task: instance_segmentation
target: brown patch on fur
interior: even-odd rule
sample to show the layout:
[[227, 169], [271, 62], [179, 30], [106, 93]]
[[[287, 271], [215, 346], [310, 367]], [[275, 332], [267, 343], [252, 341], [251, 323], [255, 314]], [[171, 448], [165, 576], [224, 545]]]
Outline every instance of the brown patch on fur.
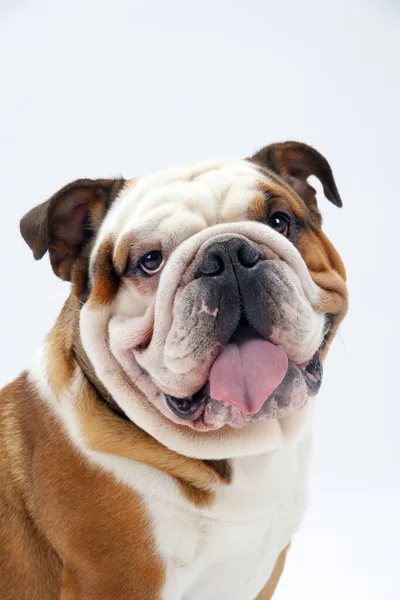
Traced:
[[47, 372], [50, 384], [58, 399], [71, 383], [75, 372], [76, 366], [71, 350], [73, 343], [73, 333], [79, 318], [79, 305], [78, 301], [74, 296], [70, 296], [66, 302], [55, 325], [47, 337], [46, 350], [46, 354], [50, 359], [47, 363]]
[[265, 195], [261, 192], [256, 192], [250, 202], [247, 208], [247, 218], [250, 220], [265, 223], [267, 216], [267, 201]]
[[132, 246], [133, 242], [133, 234], [130, 232], [126, 232], [119, 241], [117, 246], [115, 249], [113, 258], [115, 267], [119, 275], [122, 276], [126, 270], [130, 256], [130, 250]]
[[99, 249], [95, 260], [93, 289], [91, 291], [88, 301], [92, 310], [105, 306], [109, 306], [115, 300], [120, 284], [120, 279], [114, 268], [113, 259], [113, 241], [110, 237], [102, 243]]
[[191, 485], [181, 479], [177, 479], [176, 482], [186, 499], [197, 507], [204, 507], [211, 506], [213, 502], [214, 498], [214, 493], [207, 490], [202, 490]]
[[348, 305], [348, 293], [346, 283], [346, 275], [343, 263], [339, 255], [331, 243], [322, 231], [316, 232], [309, 230], [304, 230], [298, 235], [297, 247], [305, 262], [312, 278], [321, 290], [321, 298], [315, 309], [323, 313], [332, 315], [330, 330], [326, 337], [326, 343], [321, 356], [325, 357], [336, 332], [347, 311]]
[[74, 447], [65, 435], [58, 422], [30, 387], [25, 375], [0, 392], [0, 438], [2, 450], [0, 454], [0, 596], [2, 600], [43, 600], [72, 599], [77, 597], [92, 598], [134, 598], [145, 600], [160, 598], [164, 577], [164, 568], [155, 550], [151, 527], [143, 502], [134, 492], [114, 480], [113, 476], [92, 465]]
[[284, 567], [287, 553], [289, 549], [290, 543], [281, 553], [278, 558], [276, 562], [272, 573], [267, 583], [263, 589], [257, 597], [256, 600], [270, 600], [273, 596], [280, 579], [283, 572]]
[[232, 479], [232, 467], [230, 461], [225, 459], [226, 460], [204, 460], [205, 463], [215, 471], [222, 481], [227, 483], [231, 483]]

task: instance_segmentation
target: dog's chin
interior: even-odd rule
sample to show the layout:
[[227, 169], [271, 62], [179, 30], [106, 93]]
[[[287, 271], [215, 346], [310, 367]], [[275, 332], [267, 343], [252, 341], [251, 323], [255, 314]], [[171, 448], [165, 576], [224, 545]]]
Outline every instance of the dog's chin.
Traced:
[[[299, 365], [289, 361], [283, 349], [251, 333], [247, 332], [234, 339], [223, 349], [211, 368], [207, 380], [194, 395], [179, 397], [163, 394], [163, 413], [176, 423], [182, 424], [199, 431], [209, 431], [219, 429], [225, 426], [240, 428], [259, 419], [278, 419], [293, 411], [303, 408], [310, 397], [318, 393], [322, 379], [322, 366], [319, 350], [307, 361]], [[235, 352], [238, 357], [235, 364]]]

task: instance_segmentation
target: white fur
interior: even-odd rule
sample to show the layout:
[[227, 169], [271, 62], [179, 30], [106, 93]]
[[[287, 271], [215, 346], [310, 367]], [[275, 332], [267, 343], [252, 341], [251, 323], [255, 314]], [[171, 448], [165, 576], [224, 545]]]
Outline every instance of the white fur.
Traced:
[[123, 189], [111, 208], [99, 231], [92, 255], [92, 263], [102, 242], [110, 236], [117, 240], [143, 217], [172, 204], [180, 220], [184, 211], [196, 212], [204, 216], [205, 221], [203, 226], [211, 226], [224, 220], [227, 211], [229, 211], [229, 220], [233, 222], [235, 213], [242, 215], [247, 200], [253, 195], [257, 181], [263, 178], [269, 180], [266, 176], [261, 177], [257, 168], [249, 162], [236, 159], [221, 159], [201, 162], [195, 165], [168, 170], [136, 180], [128, 184], [128, 189]]
[[167, 564], [167, 577], [164, 589], [163, 600], [215, 600], [221, 598], [233, 600], [254, 600], [270, 576], [278, 555], [289, 542], [297, 530], [303, 516], [306, 502], [305, 477], [309, 442], [304, 441], [275, 453], [268, 453], [253, 457], [237, 458], [232, 461], [234, 477], [231, 485], [219, 488], [215, 502], [210, 509], [197, 509], [187, 505], [177, 496], [163, 499], [154, 497], [148, 504], [154, 521], [157, 546]]
[[215, 489], [216, 498], [211, 507], [197, 508], [184, 497], [172, 478], [157, 470], [132, 460], [89, 450], [81, 433], [74, 405], [74, 396], [79, 388], [82, 376], [78, 372], [74, 384], [62, 398], [56, 399], [49, 385], [46, 369], [46, 350], [42, 349], [37, 355], [29, 374], [31, 382], [37, 387], [40, 397], [57, 417], [74, 445], [90, 463], [113, 474], [116, 480], [128, 486], [142, 497], [151, 521], [156, 548], [166, 568], [166, 577], [161, 600], [254, 600], [269, 578], [277, 558], [296, 532], [303, 517], [307, 498], [306, 486], [311, 436], [309, 426], [304, 429], [301, 437], [294, 443], [287, 445], [280, 450], [250, 457], [232, 459], [233, 481], [228, 485], [217, 485]]

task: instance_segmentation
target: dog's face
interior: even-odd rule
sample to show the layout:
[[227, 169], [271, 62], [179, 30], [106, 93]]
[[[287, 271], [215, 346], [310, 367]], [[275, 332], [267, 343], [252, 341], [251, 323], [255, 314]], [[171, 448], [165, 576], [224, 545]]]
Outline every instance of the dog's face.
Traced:
[[24, 218], [20, 229], [39, 259], [48, 249], [56, 274], [73, 282], [73, 291], [82, 301], [80, 328], [82, 343], [99, 379], [128, 417], [168, 446], [185, 454], [214, 458], [266, 449], [280, 430], [294, 435], [305, 421], [309, 399], [319, 391], [322, 374], [321, 361], [346, 310], [347, 300], [344, 269], [337, 253], [322, 232], [314, 190], [306, 183], [309, 174], [318, 176], [330, 201], [342, 205], [327, 161], [312, 148], [294, 142], [267, 147], [249, 160], [220, 160], [130, 181], [82, 180], [69, 185]]

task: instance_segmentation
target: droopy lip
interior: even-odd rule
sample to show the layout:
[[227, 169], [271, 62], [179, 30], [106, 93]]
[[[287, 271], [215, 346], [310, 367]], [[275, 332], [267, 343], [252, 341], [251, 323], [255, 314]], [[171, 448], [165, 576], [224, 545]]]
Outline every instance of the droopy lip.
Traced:
[[[209, 390], [209, 380], [192, 396], [180, 398], [169, 395], [165, 395], [166, 404], [173, 413], [184, 421], [190, 422], [194, 422], [201, 419], [208, 402], [214, 400], [210, 397]], [[287, 374], [281, 385], [285, 385], [285, 380], [289, 373], [293, 373], [293, 369], [299, 373], [300, 372], [307, 386], [307, 396], [313, 396], [318, 393], [322, 380], [322, 373], [323, 373], [320, 350], [317, 350], [310, 360], [298, 365], [288, 361], [291, 368], [288, 368]], [[280, 385], [265, 401], [264, 406], [275, 392], [279, 392]]]

